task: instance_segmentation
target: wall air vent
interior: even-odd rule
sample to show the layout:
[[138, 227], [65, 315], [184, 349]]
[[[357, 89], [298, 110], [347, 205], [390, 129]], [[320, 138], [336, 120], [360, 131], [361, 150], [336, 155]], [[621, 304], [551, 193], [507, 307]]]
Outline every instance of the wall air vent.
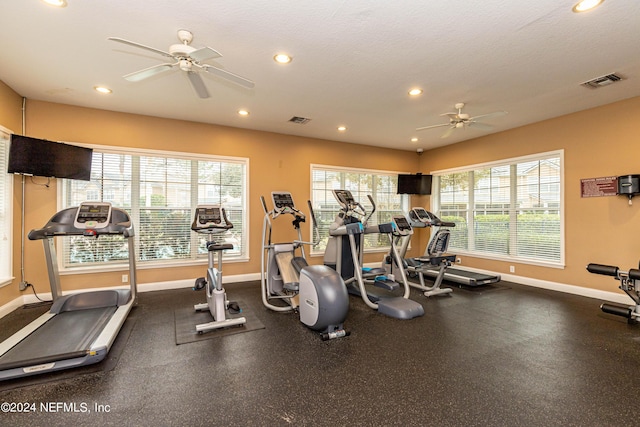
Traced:
[[304, 124], [308, 123], [311, 119], [297, 116], [293, 116], [292, 118], [287, 121], [298, 124]]
[[581, 84], [583, 86], [593, 89], [609, 85], [616, 82], [623, 80], [623, 77], [616, 73], [612, 73], [604, 76], [598, 77], [588, 81]]

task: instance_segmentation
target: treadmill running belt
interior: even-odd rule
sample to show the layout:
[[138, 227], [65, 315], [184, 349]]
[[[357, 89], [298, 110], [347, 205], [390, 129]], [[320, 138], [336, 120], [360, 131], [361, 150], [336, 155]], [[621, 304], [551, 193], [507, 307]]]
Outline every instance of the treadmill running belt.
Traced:
[[[476, 286], [489, 284], [498, 282], [501, 280], [501, 276], [497, 275], [489, 275], [487, 274], [464, 270], [459, 268], [447, 268], [445, 271], [444, 280], [453, 282], [469, 286]], [[424, 269], [423, 273], [432, 277], [437, 276], [438, 272], [437, 270], [429, 269]]]
[[59, 360], [62, 356], [78, 352], [86, 352], [108, 322], [117, 308], [116, 306], [89, 309], [65, 312], [58, 314], [28, 336], [6, 353], [0, 359], [0, 370], [7, 369], [17, 366], [25, 366]]

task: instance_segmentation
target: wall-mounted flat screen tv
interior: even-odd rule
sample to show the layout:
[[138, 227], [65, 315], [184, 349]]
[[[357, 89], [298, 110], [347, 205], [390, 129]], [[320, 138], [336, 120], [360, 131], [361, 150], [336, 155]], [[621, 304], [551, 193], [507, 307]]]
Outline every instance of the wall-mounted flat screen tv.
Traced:
[[397, 194], [406, 194], [431, 195], [432, 175], [414, 174], [400, 174], [398, 177], [398, 181]]
[[8, 173], [12, 173], [37, 176], [83, 180], [90, 180], [92, 156], [92, 149], [83, 147], [13, 134], [11, 138], [8, 163]]

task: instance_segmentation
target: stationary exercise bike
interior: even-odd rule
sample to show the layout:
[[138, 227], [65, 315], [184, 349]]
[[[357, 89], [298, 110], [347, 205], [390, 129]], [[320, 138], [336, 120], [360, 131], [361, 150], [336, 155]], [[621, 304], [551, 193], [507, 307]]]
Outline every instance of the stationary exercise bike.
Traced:
[[587, 265], [587, 270], [591, 273], [612, 276], [621, 282], [619, 288], [625, 292], [634, 302], [636, 306], [625, 306], [614, 304], [603, 303], [600, 307], [603, 312], [627, 318], [628, 324], [637, 324], [640, 320], [640, 269], [630, 269], [627, 271], [620, 270], [617, 266], [613, 266], [591, 263]]
[[[207, 302], [194, 305], [195, 311], [203, 311], [208, 309], [214, 319], [212, 322], [196, 325], [196, 331], [201, 334], [212, 330], [245, 324], [247, 320], [243, 317], [231, 318], [227, 317], [227, 311], [231, 308], [237, 312], [241, 312], [236, 303], [230, 303], [226, 298], [226, 293], [222, 285], [222, 252], [233, 248], [232, 244], [216, 242], [215, 236], [225, 233], [234, 226], [226, 215], [225, 209], [219, 205], [198, 205], [191, 228], [194, 232], [207, 235], [208, 266], [206, 278], [202, 276], [195, 281], [194, 290], [206, 288]], [[215, 264], [215, 254], [217, 254], [217, 268]]]

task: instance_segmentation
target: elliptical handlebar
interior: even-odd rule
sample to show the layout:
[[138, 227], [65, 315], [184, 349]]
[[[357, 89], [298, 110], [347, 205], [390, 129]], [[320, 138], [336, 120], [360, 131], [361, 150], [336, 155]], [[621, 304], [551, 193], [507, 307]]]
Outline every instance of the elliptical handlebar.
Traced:
[[313, 208], [312, 203], [309, 199], [307, 203], [312, 221], [313, 236], [312, 240], [312, 246], [315, 247], [319, 244], [321, 239], [320, 238], [319, 229]]
[[[367, 196], [372, 206], [372, 209], [370, 213], [365, 217], [363, 221], [363, 225], [366, 227], [368, 223], [368, 221], [376, 211], [376, 205], [374, 200], [370, 194], [367, 194]], [[361, 205], [361, 207], [364, 212], [364, 209]]]

